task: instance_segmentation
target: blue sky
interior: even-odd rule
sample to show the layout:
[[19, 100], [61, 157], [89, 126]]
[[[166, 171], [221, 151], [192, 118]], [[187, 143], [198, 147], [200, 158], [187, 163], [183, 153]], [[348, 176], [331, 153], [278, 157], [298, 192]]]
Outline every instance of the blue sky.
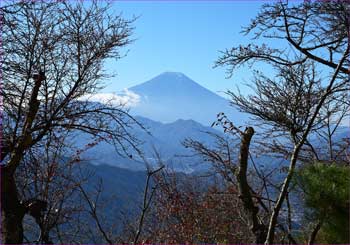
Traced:
[[249, 37], [243, 36], [240, 32], [242, 26], [246, 26], [257, 13], [262, 3], [261, 1], [168, 1], [117, 1], [113, 3], [115, 12], [121, 12], [127, 18], [134, 16], [140, 16], [134, 24], [135, 28], [134, 37], [137, 40], [128, 47], [129, 51], [127, 56], [117, 61], [108, 62], [106, 68], [118, 75], [108, 82], [104, 92], [116, 92], [128, 87], [144, 82], [165, 71], [171, 71], [182, 72], [203, 86], [215, 92], [224, 91], [235, 88], [236, 84], [249, 81], [249, 68], [241, 69], [235, 73], [234, 77], [230, 79], [225, 79], [225, 68], [212, 68], [220, 50], [249, 42]]

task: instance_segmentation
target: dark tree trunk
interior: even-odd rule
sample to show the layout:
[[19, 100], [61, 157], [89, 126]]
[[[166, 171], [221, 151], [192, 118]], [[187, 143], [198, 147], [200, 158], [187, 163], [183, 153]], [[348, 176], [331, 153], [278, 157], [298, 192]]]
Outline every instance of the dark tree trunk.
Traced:
[[315, 243], [316, 237], [321, 227], [322, 223], [322, 221], [319, 221], [314, 228], [310, 235], [309, 242], [308, 240], [308, 245], [311, 245]]
[[245, 212], [249, 219], [250, 224], [251, 224], [250, 228], [252, 232], [255, 236], [255, 244], [261, 244], [265, 242], [266, 236], [266, 230], [267, 230], [265, 225], [260, 223], [258, 217], [258, 212], [259, 210], [257, 206], [255, 206], [247, 179], [248, 162], [249, 150], [251, 139], [254, 133], [254, 129], [252, 127], [248, 127], [242, 134], [239, 159], [239, 165], [238, 170], [236, 174], [240, 196], [239, 196], [243, 204]]
[[9, 244], [19, 244], [23, 243], [23, 227], [22, 223], [25, 213], [25, 209], [19, 200], [15, 181], [14, 174], [5, 167], [1, 165], [1, 229], [1, 233], [2, 243]]
[[31, 199], [24, 201], [20, 201], [18, 195], [16, 184], [13, 171], [6, 166], [0, 166], [1, 174], [1, 239], [1, 243], [8, 244], [19, 244], [23, 243], [23, 219], [25, 214], [28, 214], [34, 218], [41, 229], [41, 231], [46, 231], [41, 234], [43, 241], [47, 244], [52, 244], [49, 238], [49, 231], [42, 227], [42, 223], [41, 221], [43, 213], [46, 209], [47, 203], [48, 202], [36, 199]]

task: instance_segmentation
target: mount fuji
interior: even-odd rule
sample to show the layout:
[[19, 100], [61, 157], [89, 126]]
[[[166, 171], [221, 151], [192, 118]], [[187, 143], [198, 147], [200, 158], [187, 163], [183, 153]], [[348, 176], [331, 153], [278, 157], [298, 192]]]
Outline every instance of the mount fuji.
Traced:
[[229, 105], [229, 101], [209, 90], [203, 87], [182, 73], [174, 72], [165, 72], [150, 80], [128, 89], [139, 96], [139, 103], [131, 108], [131, 114], [148, 118], [165, 123], [173, 122], [180, 119], [196, 121], [206, 126], [211, 125], [216, 119], [216, 115], [221, 112], [225, 113], [231, 121], [238, 125], [242, 125], [249, 117]]

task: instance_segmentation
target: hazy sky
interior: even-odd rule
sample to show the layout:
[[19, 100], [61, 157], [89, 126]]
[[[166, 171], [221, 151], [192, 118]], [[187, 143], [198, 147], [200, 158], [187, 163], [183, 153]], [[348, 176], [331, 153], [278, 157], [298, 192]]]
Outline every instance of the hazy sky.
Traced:
[[205, 87], [215, 92], [224, 91], [229, 88], [234, 88], [236, 84], [248, 80], [249, 69], [243, 69], [236, 73], [234, 77], [229, 80], [225, 79], [225, 70], [221, 68], [212, 68], [215, 61], [219, 55], [219, 50], [246, 43], [249, 39], [240, 33], [242, 26], [246, 26], [258, 11], [262, 3], [261, 1], [193, 1], [189, 2], [179, 1], [122, 1], [115, 1], [114, 5], [115, 11], [122, 12], [125, 17], [129, 18], [134, 15], [139, 17], [134, 24], [135, 28], [134, 37], [136, 41], [130, 45], [128, 55], [116, 62], [107, 63], [107, 69], [117, 73], [117, 77], [110, 81], [103, 92], [116, 92], [128, 87], [144, 82], [165, 71], [171, 71], [182, 72]]

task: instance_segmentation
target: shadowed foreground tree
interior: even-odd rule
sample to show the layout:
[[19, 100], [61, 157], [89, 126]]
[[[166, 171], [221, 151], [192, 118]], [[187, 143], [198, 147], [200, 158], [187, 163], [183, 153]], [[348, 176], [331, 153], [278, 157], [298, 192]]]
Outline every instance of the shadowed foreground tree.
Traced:
[[134, 121], [128, 114], [122, 105], [105, 105], [78, 100], [81, 96], [94, 93], [101, 88], [103, 79], [108, 75], [103, 69], [104, 62], [110, 58], [120, 58], [120, 48], [129, 44], [132, 31], [132, 21], [126, 20], [120, 16], [111, 14], [109, 4], [93, 1], [88, 3], [63, 1], [26, 1], [22, 2], [4, 2], [1, 7], [2, 63], [2, 81], [1, 96], [3, 101], [2, 108], [1, 176], [1, 187], [2, 243], [23, 243], [23, 230], [22, 221], [25, 214], [33, 215], [35, 219], [40, 219], [43, 211], [47, 208], [47, 203], [41, 199], [22, 200], [18, 192], [15, 175], [16, 171], [29, 157], [29, 152], [33, 153], [48, 141], [50, 137], [59, 139], [64, 134], [78, 130], [114, 144], [119, 152], [126, 152], [129, 146], [135, 147], [134, 137], [128, 133], [128, 128]]
[[[256, 62], [263, 62], [271, 65], [277, 75], [275, 79], [270, 78], [260, 73], [256, 73], [253, 83], [254, 94], [246, 96], [236, 93], [228, 92], [232, 97], [232, 104], [241, 110], [252, 115], [261, 123], [268, 128], [267, 140], [271, 135], [280, 133], [290, 139], [277, 147], [282, 150], [288, 143], [293, 146], [291, 151], [285, 151], [290, 162], [287, 174], [282, 184], [269, 219], [268, 227], [265, 244], [270, 244], [274, 242], [275, 232], [282, 205], [286, 200], [289, 190], [290, 182], [294, 174], [296, 166], [300, 159], [302, 149], [304, 145], [309, 145], [309, 137], [327, 118], [322, 115], [322, 109], [327, 104], [338, 101], [342, 105], [346, 105], [346, 98], [343, 94], [349, 91], [349, 48], [350, 18], [349, 3], [345, 1], [307, 1], [297, 4], [282, 1], [274, 4], [265, 4], [259, 14], [252, 20], [251, 25], [242, 31], [246, 34], [253, 34], [254, 39], [268, 39], [276, 41], [286, 41], [287, 45], [281, 48], [270, 47], [265, 44], [260, 45], [250, 44], [233, 48], [223, 52], [215, 65], [228, 67], [228, 73], [231, 77], [235, 69], [242, 65], [252, 65]], [[322, 74], [322, 79], [316, 76]]]

